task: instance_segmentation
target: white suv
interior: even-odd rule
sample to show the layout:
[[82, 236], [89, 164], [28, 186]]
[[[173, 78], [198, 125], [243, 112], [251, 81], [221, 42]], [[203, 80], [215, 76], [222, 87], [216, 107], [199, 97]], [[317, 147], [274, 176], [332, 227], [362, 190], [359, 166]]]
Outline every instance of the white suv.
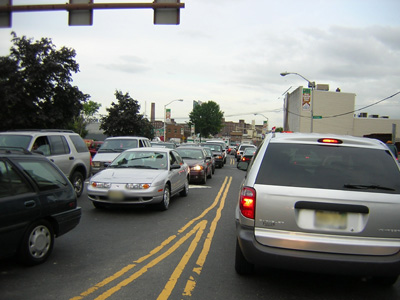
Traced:
[[144, 137], [126, 136], [122, 136], [118, 137], [112, 137], [106, 138], [104, 142], [98, 150], [92, 161], [93, 166], [92, 169], [93, 175], [100, 171], [108, 167], [115, 158], [124, 151], [128, 149], [144, 147], [151, 147], [151, 143], [149, 139]]
[[82, 194], [85, 180], [90, 176], [91, 167], [90, 164], [90, 153], [82, 138], [76, 133], [70, 130], [16, 130], [4, 132], [0, 132], [0, 147], [13, 147], [26, 149], [30, 151], [39, 153], [44, 155], [59, 167], [68, 178], [74, 187], [78, 197]]
[[249, 273], [257, 265], [306, 271], [357, 275], [371, 277], [380, 283], [393, 284], [400, 273], [400, 168], [390, 150], [382, 142], [373, 139], [321, 134], [298, 134], [278, 133], [267, 136], [257, 151], [250, 165], [246, 162], [238, 162], [238, 168], [248, 170], [241, 187], [239, 199], [235, 214], [237, 239], [235, 269], [240, 274]]

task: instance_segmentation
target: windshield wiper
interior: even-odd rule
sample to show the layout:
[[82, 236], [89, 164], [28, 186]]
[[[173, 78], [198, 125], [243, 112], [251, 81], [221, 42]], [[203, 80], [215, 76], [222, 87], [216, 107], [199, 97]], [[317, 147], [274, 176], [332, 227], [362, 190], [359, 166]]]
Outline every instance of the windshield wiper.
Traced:
[[395, 189], [378, 185], [370, 185], [352, 184], [345, 184], [344, 186], [345, 188], [356, 189], [375, 189], [380, 190], [395, 191]]

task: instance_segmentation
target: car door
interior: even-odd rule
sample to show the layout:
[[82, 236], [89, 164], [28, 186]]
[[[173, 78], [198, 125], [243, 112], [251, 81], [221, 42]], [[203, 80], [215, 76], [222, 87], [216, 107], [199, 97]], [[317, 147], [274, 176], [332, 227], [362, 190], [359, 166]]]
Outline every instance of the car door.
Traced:
[[76, 158], [71, 151], [71, 150], [65, 137], [61, 135], [49, 135], [48, 137], [50, 144], [51, 154], [47, 157], [58, 166], [67, 177], [69, 177], [72, 170], [74, 164], [73, 162]]
[[0, 257], [14, 253], [17, 249], [24, 234], [29, 224], [39, 216], [41, 212], [41, 205], [37, 193], [31, 184], [17, 168], [17, 167], [7, 160], [0, 158]]

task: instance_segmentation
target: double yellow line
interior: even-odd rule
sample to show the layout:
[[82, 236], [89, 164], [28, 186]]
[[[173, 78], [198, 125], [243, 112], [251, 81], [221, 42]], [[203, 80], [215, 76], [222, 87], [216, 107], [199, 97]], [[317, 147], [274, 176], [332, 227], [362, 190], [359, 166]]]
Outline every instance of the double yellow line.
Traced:
[[[173, 253], [187, 241], [190, 237], [194, 236], [187, 250], [174, 270], [164, 288], [159, 295], [157, 299], [162, 300], [168, 299], [175, 287], [190, 259], [197, 248], [204, 233], [207, 228], [208, 221], [204, 218], [210, 211], [218, 205], [216, 214], [210, 225], [200, 253], [185, 286], [182, 297], [189, 298], [194, 290], [196, 283], [196, 278], [200, 275], [210, 249], [212, 240], [223, 210], [225, 204], [225, 200], [232, 181], [232, 177], [226, 177], [213, 203], [197, 217], [189, 221], [186, 225], [179, 229], [177, 234], [169, 237], [146, 255], [126, 266], [114, 274], [101, 281], [79, 295], [69, 300], [81, 300], [102, 288], [104, 288], [126, 274], [137, 266], [152, 258], [152, 260], [128, 277], [109, 288], [94, 300], [105, 300], [123, 288], [130, 284], [153, 267]], [[187, 231], [189, 231], [163, 252], [159, 253], [179, 236]], [[155, 257], [158, 253], [160, 255]]]

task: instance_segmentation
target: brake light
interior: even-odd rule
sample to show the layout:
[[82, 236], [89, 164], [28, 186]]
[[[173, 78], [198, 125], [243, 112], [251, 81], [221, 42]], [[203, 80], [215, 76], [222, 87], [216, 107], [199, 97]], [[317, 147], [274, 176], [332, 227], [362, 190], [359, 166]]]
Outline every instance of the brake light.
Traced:
[[243, 216], [248, 217], [246, 218], [255, 219], [255, 215], [256, 193], [254, 189], [249, 187], [243, 187], [240, 196], [240, 210]]
[[341, 144], [344, 142], [338, 139], [324, 138], [322, 138], [318, 140], [319, 143], [332, 144]]

